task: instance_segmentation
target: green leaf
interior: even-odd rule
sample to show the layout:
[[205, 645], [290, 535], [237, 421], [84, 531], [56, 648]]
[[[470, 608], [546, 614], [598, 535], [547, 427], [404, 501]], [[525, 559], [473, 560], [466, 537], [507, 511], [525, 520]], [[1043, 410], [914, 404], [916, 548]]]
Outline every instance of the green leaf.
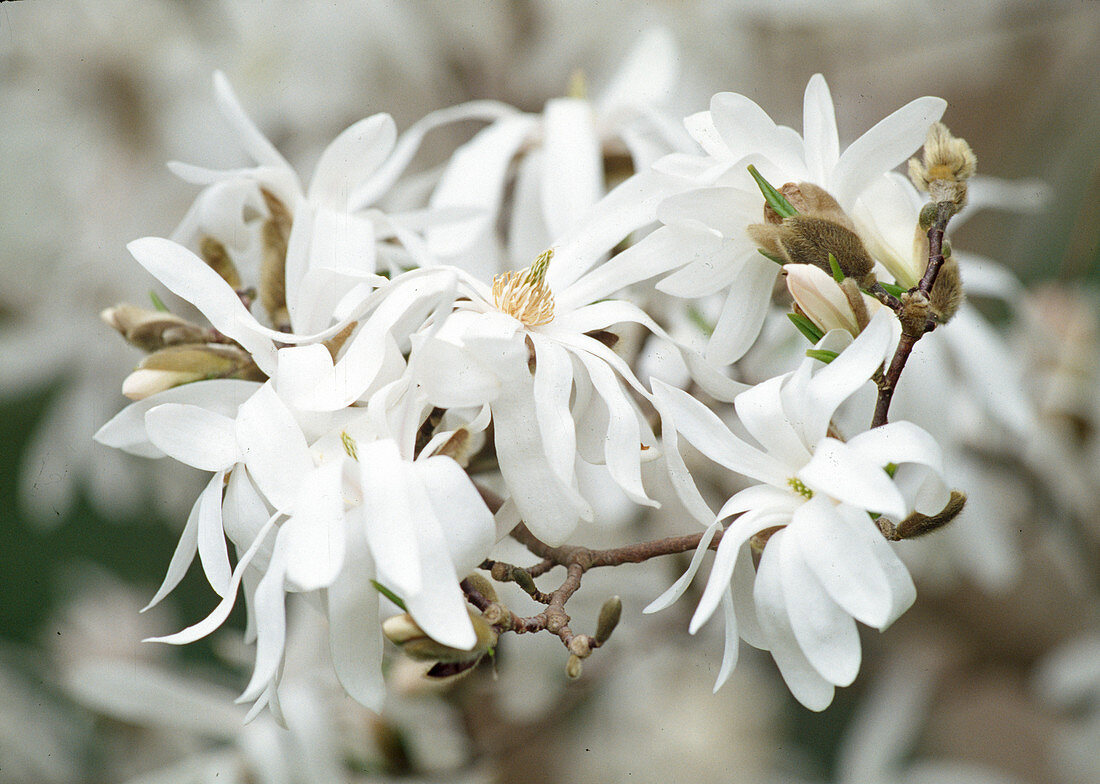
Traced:
[[786, 218], [799, 214], [785, 197], [768, 182], [758, 171], [755, 166], [750, 164], [747, 169], [756, 182], [769, 206], [782, 218]]
[[835, 256], [831, 253], [828, 254], [828, 259], [833, 278], [838, 284], [843, 282], [845, 276], [839, 265], [839, 263]]
[[824, 334], [809, 318], [802, 314], [798, 313], [788, 313], [787, 315], [790, 320], [811, 343], [815, 344], [820, 341]]
[[908, 291], [904, 288], [895, 284], [880, 282], [881, 287], [890, 294], [895, 297], [899, 297]]
[[372, 579], [371, 582], [375, 589], [384, 596], [401, 609], [407, 612], [407, 608], [403, 600], [392, 591], [380, 583]]
[[761, 248], [757, 248], [757, 252], [769, 260], [773, 262], [782, 266], [787, 263], [786, 260], [772, 254], [765, 250]]
[[830, 363], [838, 356], [838, 352], [826, 350], [812, 349], [806, 350], [806, 356], [820, 361], [826, 364]]
[[156, 311], [163, 312], [169, 312], [169, 310], [154, 290], [149, 290], [149, 296]]

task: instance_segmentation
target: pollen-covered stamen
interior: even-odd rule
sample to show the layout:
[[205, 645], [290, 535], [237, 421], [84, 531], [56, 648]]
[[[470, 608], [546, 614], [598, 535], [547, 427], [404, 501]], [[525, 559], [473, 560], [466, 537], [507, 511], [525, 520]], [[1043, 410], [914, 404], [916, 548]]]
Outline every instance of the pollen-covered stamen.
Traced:
[[554, 298], [545, 281], [546, 272], [554, 251], [550, 249], [541, 254], [530, 267], [521, 270], [502, 273], [494, 278], [492, 291], [496, 307], [530, 327], [549, 323], [554, 317]]
[[797, 493], [808, 499], [812, 498], [814, 494], [812, 490], [805, 485], [801, 480], [795, 477], [790, 477], [787, 481], [788, 485]]

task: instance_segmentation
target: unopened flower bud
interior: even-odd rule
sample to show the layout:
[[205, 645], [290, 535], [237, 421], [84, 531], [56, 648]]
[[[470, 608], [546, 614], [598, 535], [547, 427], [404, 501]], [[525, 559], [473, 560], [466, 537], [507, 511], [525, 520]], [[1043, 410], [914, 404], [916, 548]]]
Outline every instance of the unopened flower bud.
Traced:
[[227, 250], [222, 243], [210, 236], [205, 236], [200, 239], [199, 248], [200, 254], [204, 261], [235, 291], [241, 289], [242, 284], [239, 273]]
[[824, 333], [834, 329], [843, 329], [857, 337], [869, 321], [871, 316], [881, 305], [877, 300], [862, 293], [851, 278], [846, 278], [843, 284], [838, 284], [833, 277], [816, 266], [801, 264], [784, 265], [787, 287], [799, 310], [806, 316]]
[[472, 573], [466, 577], [466, 583], [490, 602], [495, 603], [499, 601], [499, 598], [493, 583], [478, 573]]
[[952, 135], [943, 123], [936, 122], [929, 129], [921, 160], [914, 158], [909, 161], [909, 176], [918, 189], [928, 192], [933, 203], [950, 202], [959, 210], [967, 203], [967, 180], [974, 175], [976, 168], [976, 157], [968, 143], [963, 139]]
[[140, 400], [152, 394], [184, 384], [207, 379], [235, 378], [262, 381], [265, 377], [254, 364], [250, 355], [235, 346], [219, 344], [199, 344], [167, 347], [147, 356], [125, 380], [122, 387], [123, 394], [133, 400]]
[[468, 650], [459, 649], [444, 645], [429, 637], [408, 613], [386, 619], [382, 625], [383, 634], [394, 643], [400, 646], [403, 652], [414, 660], [450, 663], [458, 663], [476, 661], [496, 642], [496, 631], [478, 614], [469, 611], [469, 616], [477, 637], [472, 648]]
[[261, 303], [276, 329], [289, 329], [290, 324], [286, 301], [285, 264], [292, 220], [289, 210], [275, 195], [266, 189], [260, 190], [271, 216], [262, 223], [261, 233], [262, 253], [259, 291]]
[[941, 323], [945, 323], [951, 319], [958, 310], [964, 298], [964, 294], [958, 262], [952, 257], [948, 257], [940, 268], [930, 292], [930, 305], [935, 319]]
[[147, 309], [125, 303], [103, 310], [100, 315], [101, 319], [110, 326], [120, 332], [129, 343], [147, 352], [152, 352], [169, 346], [187, 343], [200, 343], [205, 339], [205, 331], [200, 327], [170, 313]]
[[844, 276], [854, 278], [861, 287], [867, 288], [875, 282], [873, 271], [874, 262], [856, 233], [842, 224], [829, 219], [797, 215], [786, 218], [779, 224], [753, 224], [748, 227], [748, 232], [752, 239], [767, 252], [792, 264], [811, 264], [826, 272], [831, 270], [830, 255], [834, 256]]
[[595, 636], [596, 642], [601, 645], [607, 641], [618, 624], [621, 617], [622, 605], [620, 597], [614, 596], [604, 602], [599, 614]]

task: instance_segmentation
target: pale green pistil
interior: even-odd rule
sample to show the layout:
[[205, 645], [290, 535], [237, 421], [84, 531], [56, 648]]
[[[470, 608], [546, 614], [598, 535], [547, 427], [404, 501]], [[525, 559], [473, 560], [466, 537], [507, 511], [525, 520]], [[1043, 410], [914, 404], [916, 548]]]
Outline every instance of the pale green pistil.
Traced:
[[787, 481], [788, 485], [797, 493], [810, 500], [813, 496], [813, 491], [806, 486], [803, 482], [795, 477], [790, 477]]

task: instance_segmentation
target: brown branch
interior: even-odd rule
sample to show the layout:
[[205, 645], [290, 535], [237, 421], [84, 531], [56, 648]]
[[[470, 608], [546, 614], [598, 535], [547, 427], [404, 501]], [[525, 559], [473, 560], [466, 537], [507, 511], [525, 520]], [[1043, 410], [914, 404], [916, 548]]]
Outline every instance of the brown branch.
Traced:
[[878, 386], [878, 396], [871, 424], [872, 428], [886, 424], [893, 395], [909, 357], [917, 341], [935, 327], [935, 322], [927, 318], [929, 296], [938, 274], [944, 263], [943, 244], [946, 227], [950, 219], [957, 211], [956, 205], [948, 200], [937, 203], [934, 217], [928, 230], [929, 246], [929, 260], [925, 271], [917, 286], [909, 291], [899, 303], [897, 312], [902, 325], [902, 335], [898, 346], [887, 370]]

